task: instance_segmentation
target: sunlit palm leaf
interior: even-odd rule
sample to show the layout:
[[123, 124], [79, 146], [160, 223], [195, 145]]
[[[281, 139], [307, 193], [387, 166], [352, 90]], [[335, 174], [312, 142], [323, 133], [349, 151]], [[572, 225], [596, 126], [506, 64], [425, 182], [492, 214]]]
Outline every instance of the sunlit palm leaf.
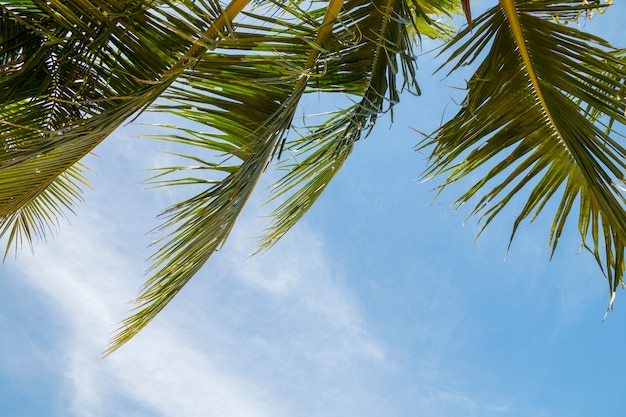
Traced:
[[[45, 211], [49, 206], [35, 200], [44, 197], [45, 189], [95, 147], [120, 125], [155, 101], [186, 67], [194, 62], [195, 55], [204, 53], [208, 41], [224, 32], [232, 15], [236, 15], [248, 1], [235, 0], [223, 11], [217, 1], [192, 2], [140, 1], [133, 3], [77, 0], [61, 2], [35, 1], [0, 2], [0, 17], [3, 21], [1, 57], [0, 99], [4, 106], [0, 110], [0, 144], [4, 145], [0, 157], [0, 214], [4, 226], [1, 232], [12, 234], [10, 224], [20, 227], [18, 212], [38, 213], [39, 219], [52, 218]], [[73, 200], [58, 201], [59, 206], [71, 206]], [[30, 230], [45, 230], [32, 224]], [[58, 199], [71, 194], [56, 193]]]
[[[21, 228], [19, 212], [30, 213], [30, 220], [52, 218], [46, 211], [50, 206], [44, 202], [50, 196], [45, 190], [128, 118], [157, 98], [163, 90], [160, 85], [146, 83], [151, 80], [156, 81], [177, 58], [164, 54], [164, 45], [168, 44], [172, 52], [185, 49], [190, 41], [174, 35], [165, 25], [156, 23], [148, 2], [136, 2], [131, 5], [107, 2], [89, 2], [77, 0], [62, 2], [24, 1], [0, 2], [0, 16], [3, 28], [1, 41], [0, 118], [0, 216], [3, 220], [3, 234], [11, 230], [11, 222]], [[70, 207], [76, 199], [73, 193], [55, 193], [59, 207]], [[33, 223], [31, 231], [45, 230]], [[151, 25], [164, 28], [150, 30]]]
[[431, 165], [426, 176], [444, 174], [449, 177], [444, 185], [458, 181], [480, 167], [488, 170], [457, 202], [458, 206], [484, 192], [472, 212], [484, 219], [483, 228], [516, 196], [520, 197], [525, 189], [527, 199], [514, 222], [511, 240], [522, 220], [529, 218], [534, 219], [550, 199], [561, 199], [554, 216], [550, 240], [553, 253], [573, 206], [578, 205], [578, 227], [584, 242], [591, 238], [590, 249], [607, 275], [612, 295], [623, 278], [626, 237], [626, 216], [623, 186], [626, 163], [626, 151], [618, 140], [625, 121], [622, 97], [625, 87], [626, 72], [622, 53], [613, 49], [607, 42], [573, 27], [555, 23], [555, 15], [570, 17], [578, 15], [592, 6], [555, 0], [501, 0], [499, 4], [475, 20], [473, 35], [466, 31], [460, 34], [448, 48], [463, 42], [452, 54], [453, 70], [482, 57], [482, 62], [468, 83], [468, 94], [459, 113], [441, 128], [427, 144], [433, 146]]
[[[60, 219], [65, 217], [65, 211], [72, 211], [72, 206], [81, 200], [81, 186], [89, 185], [82, 173], [82, 168], [79, 162], [66, 170], [52, 181], [47, 187], [28, 203], [4, 217], [0, 218], [0, 236], [8, 235], [6, 250], [4, 254], [5, 258], [12, 244], [15, 243], [15, 248], [20, 247], [25, 243], [32, 248], [32, 243], [36, 236], [45, 239], [48, 234], [52, 234], [55, 228], [60, 225]], [[18, 187], [19, 183], [12, 182], [12, 185]]]
[[[301, 37], [294, 36], [294, 31], [285, 21], [249, 14], [247, 23], [237, 26], [237, 37], [223, 40], [216, 45], [224, 53], [210, 52], [200, 58], [196, 65], [184, 72], [172, 90], [164, 95], [174, 104], [163, 104], [156, 107], [206, 126], [214, 132], [191, 134], [183, 129], [173, 136], [164, 138], [230, 154], [229, 158], [238, 158], [239, 162], [230, 164], [225, 177], [211, 183], [208, 189], [171, 207], [162, 214], [165, 222], [161, 229], [170, 232], [157, 243], [162, 244], [152, 259], [151, 276], [138, 300], [138, 311], [126, 320], [107, 351], [111, 352], [130, 339], [158, 314], [204, 264], [223, 244], [261, 175], [290, 127], [298, 103], [304, 91], [321, 50], [343, 5], [343, 1], [335, 0], [325, 10], [324, 19], [316, 27], [304, 30]], [[269, 28], [252, 24], [256, 20], [272, 23]], [[204, 168], [216, 170], [216, 165], [208, 164]]]
[[413, 53], [413, 40], [408, 32], [418, 29], [412, 24], [416, 19], [427, 18], [417, 5], [410, 11], [405, 2], [391, 1], [381, 3], [375, 8], [356, 8], [345, 15], [343, 28], [336, 36], [345, 39], [353, 39], [353, 42], [344, 42], [341, 47], [326, 54], [324, 64], [328, 76], [321, 76], [314, 88], [324, 91], [335, 91], [343, 87], [360, 101], [347, 109], [331, 112], [328, 120], [322, 125], [312, 128], [289, 144], [294, 156], [284, 161], [279, 167], [289, 172], [274, 185], [272, 199], [288, 196], [273, 213], [274, 220], [267, 233], [260, 243], [261, 250], [271, 247], [307, 212], [324, 190], [350, 153], [355, 142], [370, 131], [379, 115], [400, 101], [396, 77], [400, 74], [404, 79], [402, 84], [418, 95], [419, 91], [415, 77], [416, 59]]
[[[401, 72], [406, 76], [405, 83], [415, 88], [415, 65], [409, 31], [433, 23], [416, 2], [388, 1], [381, 5], [367, 0], [348, 1], [320, 1], [307, 4], [307, 10], [299, 9], [297, 2], [265, 2], [256, 9], [247, 12], [241, 21], [232, 22], [233, 37], [221, 40], [213, 45], [214, 50], [200, 57], [195, 65], [181, 74], [177, 82], [163, 97], [169, 101], [157, 105], [156, 109], [169, 112], [195, 124], [194, 128], [176, 127], [176, 132], [161, 139], [194, 146], [193, 154], [185, 156], [194, 165], [167, 167], [155, 179], [161, 185], [204, 185], [208, 187], [200, 193], [173, 206], [162, 214], [165, 236], [155, 243], [160, 248], [152, 258], [151, 276], [138, 300], [138, 310], [124, 322], [107, 353], [118, 348], [155, 317], [224, 242], [254, 187], [272, 157], [279, 158], [294, 147], [302, 148], [308, 159], [301, 165], [286, 164], [296, 168], [277, 185], [278, 192], [292, 195], [276, 213], [277, 221], [262, 245], [269, 246], [284, 234], [309, 208], [348, 155], [353, 143], [369, 130], [378, 114], [398, 101], [396, 75]], [[337, 92], [359, 96], [360, 102], [348, 109], [335, 112], [322, 126], [301, 138], [291, 141], [287, 137], [299, 101], [306, 92]], [[436, 14], [445, 14], [450, 6], [444, 1], [426, 5]], [[192, 170], [171, 180], [163, 176]], [[213, 177], [196, 177], [200, 172]]]

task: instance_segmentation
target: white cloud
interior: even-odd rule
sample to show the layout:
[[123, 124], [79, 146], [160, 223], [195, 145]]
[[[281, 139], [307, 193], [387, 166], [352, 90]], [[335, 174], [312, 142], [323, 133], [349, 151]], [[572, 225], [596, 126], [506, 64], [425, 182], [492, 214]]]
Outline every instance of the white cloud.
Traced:
[[[111, 138], [96, 166], [95, 190], [70, 227], [64, 227], [56, 241], [37, 247], [34, 259], [24, 252], [17, 261], [9, 260], [11, 275], [30, 286], [42, 302], [48, 316], [39, 326], [55, 326], [55, 340], [47, 347], [58, 363], [51, 367], [65, 386], [61, 389], [69, 408], [59, 414], [83, 417], [151, 416], [290, 417], [407, 415], [407, 411], [426, 416], [514, 414], [516, 401], [478, 393], [472, 379], [481, 365], [454, 368], [464, 361], [447, 362], [459, 349], [476, 339], [454, 277], [445, 277], [447, 265], [432, 265], [432, 260], [416, 257], [410, 261], [420, 277], [420, 290], [406, 294], [414, 306], [408, 317], [389, 322], [404, 336], [384, 342], [372, 334], [348, 283], [343, 282], [342, 265], [329, 254], [323, 238], [301, 224], [268, 253], [248, 259], [246, 255], [253, 250], [253, 238], [259, 235], [257, 200], [253, 199], [225, 247], [151, 325], [126, 346], [102, 362], [97, 359], [142, 282], [149, 238], [142, 234], [156, 225], [152, 217], [175, 197], [173, 190], [147, 191], [137, 182], [146, 176], [137, 170], [150, 155], [140, 142], [125, 142], [118, 148], [121, 133]], [[407, 311], [389, 306], [369, 314], [402, 314]], [[42, 347], [23, 353], [41, 358]], [[449, 388], [449, 380], [464, 380]]]
[[[95, 198], [81, 209], [72, 225], [63, 229], [55, 241], [37, 246], [34, 258], [26, 253], [11, 261], [11, 272], [44, 300], [50, 322], [63, 323], [54, 341], [54, 351], [63, 354], [56, 366], [65, 383], [64, 391], [72, 414], [80, 417], [151, 416], [223, 416], [236, 417], [312, 415], [328, 407], [347, 407], [345, 395], [363, 395], [371, 388], [358, 382], [364, 366], [373, 372], [384, 363], [384, 349], [368, 332], [360, 316], [358, 305], [338, 278], [320, 240], [312, 232], [300, 229], [267, 255], [245, 260], [250, 247], [242, 243], [252, 221], [246, 218], [231, 238], [235, 241], [193, 281], [193, 288], [185, 292], [133, 341], [105, 360], [98, 360], [116, 323], [121, 319], [143, 278], [145, 237], [135, 235], [140, 226], [133, 221], [153, 209], [143, 195], [117, 204], [103, 204], [104, 197]], [[332, 401], [317, 404], [304, 412], [299, 403], [312, 393]], [[114, 179], [107, 184], [118, 195], [130, 196], [134, 193]]]

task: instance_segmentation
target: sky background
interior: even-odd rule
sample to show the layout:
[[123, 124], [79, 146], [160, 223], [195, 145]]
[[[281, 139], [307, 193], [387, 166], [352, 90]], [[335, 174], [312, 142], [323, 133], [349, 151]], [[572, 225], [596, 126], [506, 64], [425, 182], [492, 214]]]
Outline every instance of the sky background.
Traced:
[[[371, 136], [358, 144], [347, 163], [309, 214], [278, 244], [267, 253], [247, 259], [264, 224], [263, 192], [254, 195], [228, 242], [157, 319], [127, 345], [103, 361], [98, 358], [143, 282], [151, 235], [145, 233], [156, 226], [155, 214], [181, 197], [181, 190], [148, 188], [139, 182], [149, 176], [143, 169], [168, 164], [169, 157], [157, 151], [167, 145], [137, 137], [150, 129], [137, 123], [116, 132], [85, 161], [95, 172], [84, 202], [52, 241], [37, 243], [34, 256], [26, 249], [0, 266], [0, 415], [15, 417], [49, 416], [104, 417], [325, 417], [580, 416], [623, 416], [626, 402], [623, 391], [626, 369], [622, 356], [626, 342], [626, 300], [619, 290], [614, 311], [601, 323], [608, 300], [608, 285], [590, 254], [581, 251], [575, 224], [571, 223], [551, 263], [547, 243], [550, 224], [548, 215], [521, 228], [508, 254], [506, 250], [515, 211], [506, 211], [474, 242], [478, 227], [475, 219], [465, 220], [467, 209], [449, 209], [460, 188], [452, 188], [433, 201], [436, 182], [420, 182], [426, 155], [412, 151], [421, 137], [412, 128], [427, 132], [436, 128], [447, 105], [448, 116], [454, 113], [451, 96], [458, 98], [463, 76], [443, 80], [443, 74], [431, 75], [438, 64], [426, 44], [419, 59], [422, 97], [405, 96], [395, 111], [394, 124], [382, 117]], [[623, 24], [625, 9], [621, 2], [587, 25], [619, 46], [626, 46]], [[305, 109], [327, 104], [322, 95], [304, 103]], [[162, 122], [162, 116], [147, 114], [140, 123]], [[271, 173], [258, 190], [271, 184]]]

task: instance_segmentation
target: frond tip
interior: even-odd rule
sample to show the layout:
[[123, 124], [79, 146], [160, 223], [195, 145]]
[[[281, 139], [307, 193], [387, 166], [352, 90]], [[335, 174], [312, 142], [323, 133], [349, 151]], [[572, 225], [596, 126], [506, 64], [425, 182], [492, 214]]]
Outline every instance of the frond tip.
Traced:
[[[237, 39], [222, 39], [219, 46], [229, 53], [220, 54], [212, 52], [203, 55], [194, 66], [181, 73], [179, 80], [165, 96], [172, 102], [159, 105], [156, 109], [173, 113], [180, 117], [211, 127], [215, 133], [200, 135], [176, 128], [177, 134], [163, 139], [189, 144], [209, 151], [228, 152], [240, 160], [223, 171], [222, 164], [204, 166], [227, 175], [217, 181], [212, 181], [206, 190], [171, 207], [162, 213], [163, 224], [160, 230], [169, 232], [156, 243], [159, 247], [151, 259], [150, 277], [137, 301], [138, 307], [123, 323], [104, 355], [110, 354], [133, 337], [161, 311], [224, 243], [271, 158], [276, 155], [291, 125], [298, 102], [305, 91], [314, 68], [343, 4], [343, 0], [334, 0], [325, 12], [325, 17], [316, 32], [315, 41], [310, 43], [285, 35], [283, 43], [270, 44], [257, 33], [238, 32]], [[285, 65], [271, 65], [284, 58], [273, 48], [284, 48], [287, 57], [290, 48], [296, 47], [305, 54], [296, 56], [296, 63], [306, 66], [301, 73], [285, 72]], [[253, 29], [262, 32], [268, 29], [258, 26]], [[286, 24], [274, 18], [274, 25]], [[248, 63], [248, 67], [240, 65], [244, 61]], [[249, 77], [254, 69], [254, 79]], [[272, 53], [266, 55], [259, 51]]]
[[[524, 218], [534, 220], [541, 212], [554, 206], [546, 204], [551, 200], [559, 201], [553, 219], [549, 242], [553, 255], [568, 218], [575, 215], [583, 244], [593, 255], [608, 279], [611, 297], [623, 281], [626, 240], [626, 200], [623, 188], [626, 170], [626, 150], [620, 141], [626, 120], [620, 95], [626, 88], [625, 52], [612, 47], [604, 40], [573, 27], [555, 22], [553, 14], [572, 15], [597, 5], [575, 5], [559, 0], [532, 1], [522, 0], [500, 0], [500, 4], [478, 18], [472, 36], [466, 29], [445, 50], [457, 46], [448, 62], [454, 70], [484, 55], [484, 59], [467, 84], [468, 92], [460, 111], [423, 144], [433, 148], [426, 176], [447, 175], [445, 186], [478, 171], [481, 179], [473, 185], [455, 202], [459, 205], [477, 198], [472, 214], [478, 214], [483, 222], [482, 230], [515, 198], [525, 194], [525, 201], [513, 224], [511, 241]], [[572, 213], [578, 205], [578, 215]]]

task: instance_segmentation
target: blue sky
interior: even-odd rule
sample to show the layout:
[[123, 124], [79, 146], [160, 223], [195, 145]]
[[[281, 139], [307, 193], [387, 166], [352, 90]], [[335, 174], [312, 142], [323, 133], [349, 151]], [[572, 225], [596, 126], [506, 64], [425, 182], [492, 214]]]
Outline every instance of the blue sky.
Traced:
[[[460, 189], [452, 188], [433, 202], [435, 182], [420, 182], [426, 155], [412, 151], [420, 137], [411, 127], [427, 132], [437, 127], [445, 106], [452, 115], [451, 95], [458, 98], [462, 78], [442, 80], [443, 75], [433, 75], [432, 52], [419, 59], [422, 98], [406, 96], [396, 109], [394, 125], [382, 118], [370, 138], [359, 143], [346, 165], [311, 212], [272, 251], [247, 259], [264, 224], [263, 192], [256, 193], [224, 248], [146, 330], [115, 354], [102, 361], [99, 356], [142, 283], [154, 219], [159, 210], [181, 197], [180, 190], [152, 190], [138, 183], [148, 175], [140, 169], [165, 165], [170, 157], [157, 151], [166, 145], [137, 137], [149, 128], [134, 124], [115, 133], [88, 160], [94, 189], [85, 191], [85, 201], [52, 241], [36, 244], [34, 257], [26, 250], [2, 264], [0, 273], [0, 415], [16, 417], [218, 416], [223, 417], [414, 416], [427, 417], [478, 416], [534, 417], [621, 416], [626, 405], [622, 390], [626, 367], [621, 359], [626, 337], [626, 311], [620, 290], [613, 313], [601, 324], [608, 299], [608, 286], [589, 253], [579, 253], [579, 240], [573, 222], [550, 263], [548, 249], [549, 215], [522, 227], [508, 254], [506, 250], [514, 211], [504, 212], [476, 242], [477, 220], [464, 221], [468, 211], [448, 208]], [[622, 34], [624, 7], [621, 3], [587, 25], [620, 46], [626, 43]], [[307, 102], [304, 107], [326, 105], [326, 97]], [[162, 121], [155, 115], [145, 115], [140, 123]]]

